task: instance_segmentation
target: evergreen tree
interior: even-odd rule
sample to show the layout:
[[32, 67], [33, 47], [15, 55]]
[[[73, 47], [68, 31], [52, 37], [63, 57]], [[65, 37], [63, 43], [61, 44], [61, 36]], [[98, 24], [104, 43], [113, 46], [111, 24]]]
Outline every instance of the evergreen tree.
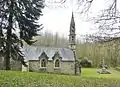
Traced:
[[[24, 61], [24, 56], [21, 50], [21, 47], [23, 47], [22, 40], [24, 40], [27, 44], [31, 45], [34, 41], [31, 41], [33, 36], [35, 36], [37, 35], [37, 31], [41, 30], [41, 25], [38, 24], [37, 21], [42, 14], [42, 12], [41, 10], [44, 6], [44, 1], [42, 0], [0, 0], [0, 53], [4, 58], [5, 64], [5, 68], [6, 70], [10, 70], [10, 61], [11, 57], [12, 59], [21, 61], [22, 64], [26, 65]], [[19, 31], [19, 34], [15, 33], [18, 31]]]

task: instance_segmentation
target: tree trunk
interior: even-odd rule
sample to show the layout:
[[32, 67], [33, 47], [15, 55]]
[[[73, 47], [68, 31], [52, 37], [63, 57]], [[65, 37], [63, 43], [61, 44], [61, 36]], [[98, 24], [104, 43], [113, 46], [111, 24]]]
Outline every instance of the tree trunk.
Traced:
[[13, 0], [11, 0], [10, 6], [9, 9], [10, 7], [9, 11], [10, 11], [8, 22], [7, 35], [6, 49], [5, 63], [5, 68], [6, 70], [10, 70], [10, 65], [11, 51], [11, 43], [12, 45], [11, 41], [11, 37], [13, 24]]

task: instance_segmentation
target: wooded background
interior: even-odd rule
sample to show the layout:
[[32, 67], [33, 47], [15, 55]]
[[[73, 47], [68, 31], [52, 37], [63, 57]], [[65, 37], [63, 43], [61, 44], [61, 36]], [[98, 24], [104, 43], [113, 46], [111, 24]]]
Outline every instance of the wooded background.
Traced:
[[[119, 58], [120, 54], [120, 47], [119, 45], [120, 41], [119, 39], [113, 40], [109, 42], [101, 43], [94, 43], [96, 42], [89, 43], [88, 41], [84, 40], [82, 40], [82, 41], [87, 41], [85, 42], [81, 42], [81, 40], [82, 39], [77, 38], [76, 41], [76, 55], [78, 60], [80, 60], [84, 58], [89, 58], [87, 59], [92, 60], [93, 64], [93, 67], [98, 67], [101, 62], [104, 56], [105, 62], [106, 65], [107, 63], [107, 66], [111, 67], [115, 67], [120, 65], [120, 56]], [[57, 32], [54, 36], [53, 34], [49, 32], [46, 32], [44, 33], [40, 36], [35, 37], [34, 39], [38, 41], [32, 45], [36, 46], [40, 46], [55, 47], [68, 47], [69, 45], [69, 43], [68, 38], [59, 36], [59, 35]]]

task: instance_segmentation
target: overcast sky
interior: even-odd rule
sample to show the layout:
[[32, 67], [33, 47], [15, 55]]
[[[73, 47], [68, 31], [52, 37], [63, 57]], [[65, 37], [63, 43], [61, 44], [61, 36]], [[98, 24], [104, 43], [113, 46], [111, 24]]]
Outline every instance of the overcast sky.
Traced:
[[[42, 23], [44, 27], [43, 31], [42, 29], [43, 32], [47, 30], [48, 31], [54, 33], [58, 32], [60, 36], [61, 35], [62, 36], [63, 34], [66, 38], [69, 34], [70, 23], [72, 12], [72, 11], [74, 12], [74, 16], [76, 27], [75, 25], [76, 29], [76, 34], [78, 38], [81, 35], [93, 32], [95, 31], [90, 29], [93, 28], [94, 25], [89, 21], [85, 21], [85, 18], [78, 13], [79, 11], [80, 10], [76, 10], [76, 2], [71, 2], [71, 0], [67, 0], [67, 4], [66, 2], [65, 7], [59, 8], [54, 8], [50, 7], [53, 5], [44, 8], [43, 11], [43, 15], [40, 20], [40, 23]], [[93, 3], [91, 9], [90, 8], [91, 14], [92, 16], [96, 16], [100, 10], [102, 10], [105, 6], [104, 4], [106, 3], [105, 0], [95, 0], [96, 2]], [[107, 1], [109, 0], [106, 0]]]

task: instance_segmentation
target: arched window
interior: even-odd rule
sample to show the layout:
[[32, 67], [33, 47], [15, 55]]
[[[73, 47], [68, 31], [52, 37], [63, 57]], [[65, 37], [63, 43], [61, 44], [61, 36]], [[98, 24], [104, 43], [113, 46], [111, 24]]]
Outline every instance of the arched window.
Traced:
[[55, 59], [55, 67], [60, 67], [60, 62], [58, 58], [56, 61]]
[[47, 60], [43, 59], [41, 61], [41, 67], [46, 67], [46, 61]]

